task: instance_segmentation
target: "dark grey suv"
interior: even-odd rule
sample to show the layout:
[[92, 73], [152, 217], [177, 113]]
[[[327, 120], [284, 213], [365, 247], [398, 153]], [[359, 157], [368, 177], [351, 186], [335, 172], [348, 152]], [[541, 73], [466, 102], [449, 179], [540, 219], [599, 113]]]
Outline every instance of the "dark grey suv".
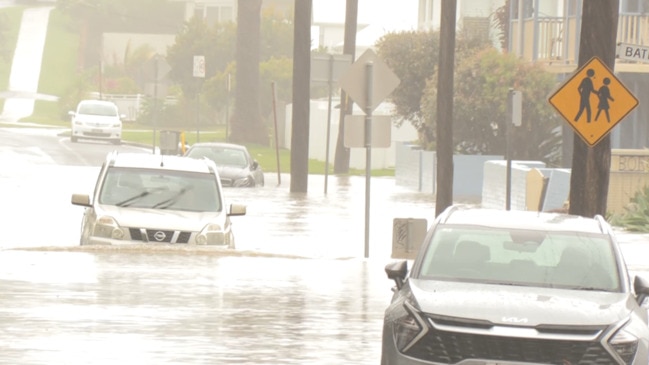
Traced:
[[631, 277], [626, 268], [621, 252], [610, 227], [601, 216], [590, 218], [552, 213], [494, 210], [471, 207], [452, 206], [439, 215], [431, 226], [409, 273], [407, 261], [394, 262], [385, 266], [388, 277], [396, 282], [391, 303], [385, 312], [382, 343], [382, 364], [487, 364], [648, 364], [649, 332], [646, 308], [640, 306], [649, 292], [649, 283], [639, 276]]

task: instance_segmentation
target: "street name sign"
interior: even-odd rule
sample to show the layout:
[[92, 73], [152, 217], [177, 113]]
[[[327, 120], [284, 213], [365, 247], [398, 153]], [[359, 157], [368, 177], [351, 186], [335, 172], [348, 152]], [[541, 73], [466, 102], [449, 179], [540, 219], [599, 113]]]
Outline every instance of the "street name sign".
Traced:
[[610, 132], [612, 128], [616, 125], [638, 105], [638, 100], [622, 83], [606, 65], [597, 57], [593, 57], [560, 86], [548, 99], [550, 103], [568, 123], [581, 138], [591, 147], [595, 145]]
[[641, 62], [645, 63], [649, 63], [649, 47], [631, 44], [623, 43], [618, 43], [616, 51], [616, 58], [625, 60]]

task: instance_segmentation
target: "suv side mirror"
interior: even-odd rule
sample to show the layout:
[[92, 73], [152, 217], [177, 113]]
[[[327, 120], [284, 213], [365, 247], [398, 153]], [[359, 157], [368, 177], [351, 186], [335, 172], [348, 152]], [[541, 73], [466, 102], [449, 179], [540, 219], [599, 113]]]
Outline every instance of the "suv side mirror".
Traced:
[[645, 278], [641, 276], [636, 275], [634, 279], [634, 288], [636, 295], [636, 300], [641, 306], [643, 302], [649, 295], [649, 281]]
[[390, 263], [385, 266], [385, 270], [389, 279], [395, 280], [397, 290], [400, 290], [406, 277], [408, 269], [408, 265], [406, 260]]

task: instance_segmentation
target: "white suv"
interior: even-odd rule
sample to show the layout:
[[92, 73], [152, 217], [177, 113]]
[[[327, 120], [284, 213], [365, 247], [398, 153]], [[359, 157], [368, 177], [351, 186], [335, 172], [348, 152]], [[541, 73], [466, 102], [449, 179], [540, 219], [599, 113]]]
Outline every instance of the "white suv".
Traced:
[[114, 152], [109, 154], [101, 168], [93, 195], [72, 194], [71, 204], [85, 206], [81, 227], [80, 245], [161, 244], [216, 245], [231, 248], [235, 246], [230, 216], [246, 215], [246, 206], [237, 204], [227, 205], [216, 167], [211, 161], [176, 156], [139, 153], [120, 153]]
[[122, 122], [123, 116], [119, 114], [118, 106], [113, 102], [102, 100], [82, 100], [78, 105], [75, 111], [68, 111], [71, 118], [71, 141], [74, 142], [81, 138], [85, 139], [108, 140], [115, 144], [121, 144], [122, 126]]

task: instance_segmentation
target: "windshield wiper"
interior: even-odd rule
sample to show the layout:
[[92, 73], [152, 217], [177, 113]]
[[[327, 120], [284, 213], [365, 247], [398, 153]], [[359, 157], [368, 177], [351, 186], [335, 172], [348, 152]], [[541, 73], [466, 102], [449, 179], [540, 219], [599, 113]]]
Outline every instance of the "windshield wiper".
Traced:
[[168, 208], [178, 201], [178, 200], [183, 194], [192, 189], [192, 187], [184, 187], [175, 194], [169, 198], [160, 202], [156, 203], [152, 208], [166, 209]]
[[127, 199], [115, 204], [117, 206], [122, 207], [126, 207], [130, 206], [133, 202], [138, 200], [151, 194], [158, 191], [165, 190], [165, 188], [156, 188], [152, 189], [146, 190], [134, 196], [130, 197]]

